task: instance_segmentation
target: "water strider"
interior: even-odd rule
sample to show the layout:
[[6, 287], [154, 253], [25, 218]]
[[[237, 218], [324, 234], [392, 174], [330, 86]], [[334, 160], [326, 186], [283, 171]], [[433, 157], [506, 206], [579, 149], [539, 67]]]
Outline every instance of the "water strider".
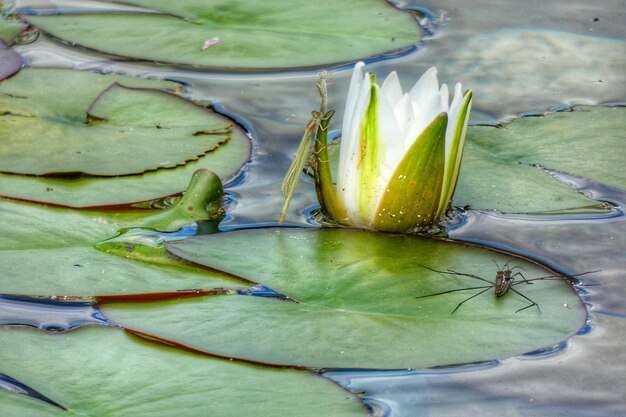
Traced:
[[[514, 288], [512, 287], [519, 284], [532, 284], [532, 281], [555, 279], [562, 279], [557, 275], [551, 275], [529, 279], [526, 279], [521, 272], [512, 273], [515, 268], [524, 269], [518, 266], [509, 267], [508, 262], [501, 267], [494, 261], [498, 269], [496, 273], [495, 283], [482, 277], [471, 274], [458, 272], [450, 269], [442, 271], [422, 265], [420, 266], [434, 272], [468, 277], [480, 280], [489, 284], [480, 286], [455, 289], [416, 297], [417, 299], [422, 298], [462, 291], [471, 290], [482, 290], [460, 302], [450, 314], [453, 314], [466, 302], [486, 292], [491, 288], [494, 288], [495, 297], [500, 297], [506, 294], [509, 290], [531, 303], [515, 311], [517, 313], [532, 307], [536, 307], [539, 314], [541, 314], [541, 310], [537, 303]], [[599, 271], [591, 271], [583, 273], [571, 275], [575, 277]], [[515, 281], [515, 277], [521, 277], [521, 281]]]

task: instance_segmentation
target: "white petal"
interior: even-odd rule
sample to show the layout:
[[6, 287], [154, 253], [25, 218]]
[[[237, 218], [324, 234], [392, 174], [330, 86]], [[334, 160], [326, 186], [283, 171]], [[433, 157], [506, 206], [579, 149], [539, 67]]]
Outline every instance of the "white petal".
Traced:
[[362, 70], [365, 64], [362, 62], [358, 62], [355, 66], [352, 75], [344, 112], [343, 119], [342, 133], [349, 135], [350, 132], [346, 131], [346, 129], [349, 125], [354, 115], [357, 99], [363, 79], [363, 72]]
[[440, 90], [441, 106], [441, 111], [444, 112], [448, 112], [449, 106], [448, 108], [449, 102], [449, 93], [447, 85], [445, 83], [441, 86]]
[[349, 99], [355, 102], [352, 108], [352, 113], [350, 118], [343, 118], [342, 138], [340, 148], [340, 161], [338, 170], [339, 174], [338, 180], [340, 182], [347, 165], [341, 162], [347, 162], [348, 158], [352, 153], [352, 149], [358, 148], [358, 137], [360, 133], [360, 126], [363, 114], [369, 102], [371, 83], [369, 73], [362, 74], [359, 82], [352, 84], [359, 87], [359, 90], [351, 90], [352, 95]]
[[396, 72], [392, 71], [387, 77], [384, 81], [381, 88], [382, 92], [387, 98], [390, 104], [394, 107], [402, 98], [402, 89]]
[[384, 147], [384, 160], [378, 183], [380, 197], [373, 208], [375, 210], [391, 178], [402, 158], [404, 154], [403, 139], [402, 133], [398, 125], [396, 116], [392, 105], [384, 95], [380, 95], [380, 103], [378, 113], [379, 131]]
[[410, 91], [409, 94], [413, 103], [414, 118], [406, 132], [404, 146], [407, 150], [419, 136], [422, 130], [426, 128], [442, 110], [441, 95], [437, 78], [437, 71], [436, 67], [431, 67], [423, 74]]
[[[340, 156], [337, 181], [337, 190], [339, 198], [342, 200], [349, 213], [356, 211], [357, 197], [358, 188], [360, 187], [357, 171], [357, 163], [359, 158], [360, 138], [360, 128], [364, 112], [369, 104], [371, 84], [369, 73], [366, 73], [362, 78], [359, 84], [360, 89], [356, 95], [354, 110], [352, 118], [342, 132], [342, 136], [340, 148]], [[346, 124], [346, 120], [344, 120], [344, 127]]]
[[421, 103], [414, 103], [414, 119], [406, 132], [404, 146], [407, 149], [412, 146], [414, 142], [425, 128], [429, 125], [442, 110], [441, 105], [441, 97], [437, 89], [434, 94], [431, 94], [427, 97], [420, 99]]
[[394, 108], [394, 112], [401, 135], [403, 139], [406, 134], [408, 128], [414, 120], [414, 115], [413, 106], [409, 95], [405, 94], [400, 101], [396, 104]]
[[431, 67], [424, 73], [409, 92], [412, 100], [422, 107], [421, 102], [427, 98], [433, 95], [438, 95], [439, 91], [439, 88], [437, 76], [437, 71], [436, 67]]

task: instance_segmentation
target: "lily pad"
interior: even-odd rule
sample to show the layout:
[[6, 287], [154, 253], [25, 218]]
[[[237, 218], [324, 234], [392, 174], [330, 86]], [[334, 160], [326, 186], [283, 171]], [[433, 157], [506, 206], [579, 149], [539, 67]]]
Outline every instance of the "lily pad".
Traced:
[[577, 107], [574, 111], [550, 113], [543, 117], [524, 117], [507, 124], [501, 128], [475, 127], [468, 131], [469, 141], [493, 155], [493, 159], [502, 161], [511, 165], [518, 164], [530, 165], [534, 164], [580, 176], [618, 188], [626, 189], [626, 172], [623, 167], [626, 156], [626, 107]]
[[542, 117], [524, 117], [513, 121], [500, 128], [483, 126], [470, 127], [467, 132], [466, 151], [453, 204], [459, 206], [469, 205], [479, 209], [495, 209], [505, 212], [535, 212], [567, 209], [595, 205], [595, 201], [582, 195], [538, 169], [535, 164], [581, 176], [626, 190], [626, 174], [622, 168], [626, 155], [626, 135], [623, 130], [626, 125], [626, 109], [619, 107], [577, 107], [576, 111], [552, 113]]
[[5, 43], [0, 39], [0, 81], [14, 74], [21, 69], [23, 62], [22, 58], [19, 54], [14, 51]]
[[[198, 168], [209, 168], [225, 180], [235, 175], [250, 156], [250, 140], [242, 129], [233, 125], [229, 130], [229, 142], [197, 160], [175, 169], [163, 169], [142, 174], [111, 178], [80, 177], [72, 178], [47, 177], [0, 174], [0, 195], [15, 198], [75, 207], [87, 207], [128, 204], [133, 202], [151, 200], [178, 193], [184, 190], [190, 177]], [[34, 117], [22, 117], [35, 114], [42, 120], [54, 120], [54, 122], [41, 125], [39, 130], [62, 126], [79, 135], [83, 132], [101, 128], [108, 123], [92, 121], [93, 126], [85, 127], [85, 115], [91, 104], [103, 91], [116, 82], [135, 88], [152, 87], [176, 87], [173, 83], [118, 76], [63, 70], [41, 69], [29, 69], [20, 72], [17, 76], [0, 84], [0, 109], [11, 114], [2, 117], [5, 126], [28, 123]], [[220, 130], [230, 125], [230, 120], [165, 93], [145, 90], [133, 90], [117, 86], [108, 91], [100, 100], [121, 94], [126, 108], [137, 108], [144, 105], [157, 111], [151, 118], [136, 122], [137, 127], [151, 134], [168, 136], [178, 131], [168, 126], [174, 119], [195, 124], [190, 127], [191, 139], [202, 143], [201, 148], [210, 147], [227, 137], [220, 133], [216, 135], [204, 134], [207, 128]], [[129, 150], [126, 141], [115, 149], [106, 150], [112, 158], [102, 158], [103, 153], [91, 148], [62, 152], [65, 156], [57, 160], [49, 146], [69, 146], [64, 142], [51, 142], [39, 152], [46, 151], [47, 158], [38, 158], [37, 163], [57, 165], [33, 172], [34, 164], [20, 163], [33, 173], [40, 173], [52, 170], [75, 171], [79, 168], [92, 172], [92, 166], [116, 165], [127, 172], [126, 164], [144, 163], [146, 154], [152, 154], [152, 167], [176, 165], [178, 160], [170, 158], [172, 140], [163, 141], [167, 154], [152, 153], [152, 139], [141, 152]], [[109, 104], [99, 100], [91, 110], [101, 117], [113, 116], [121, 122], [135, 116], [116, 114]], [[3, 150], [3, 163], [13, 163], [16, 159], [12, 148]], [[68, 159], [82, 164], [89, 163], [89, 169], [67, 165]], [[29, 126], [26, 131], [31, 142], [39, 137], [31, 134], [37, 126]], [[81, 85], [79, 93], [67, 94], [71, 86]], [[94, 144], [76, 136], [77, 141], [89, 147]], [[102, 132], [116, 135], [118, 131], [104, 128]], [[88, 154], [97, 154], [91, 159], [84, 157]], [[139, 95], [125, 95], [128, 90]], [[199, 127], [198, 121], [209, 122]], [[105, 142], [114, 139], [102, 136]], [[31, 153], [22, 151], [24, 158]], [[145, 99], [152, 100], [147, 106]]]
[[[64, 295], [96, 295], [175, 291], [183, 289], [245, 286], [245, 283], [238, 282], [222, 274], [191, 266], [171, 258], [159, 265], [153, 263], [139, 262], [110, 254], [94, 249], [96, 244], [115, 235], [120, 228], [139, 226], [161, 216], [160, 211], [148, 210], [126, 213], [82, 211], [0, 200], [0, 208], [3, 220], [0, 224], [0, 268], [3, 272], [0, 276], [0, 293]], [[125, 256], [131, 258], [136, 248], [127, 244]]]
[[180, 2], [171, 2], [164, 0], [134, 0], [125, 4], [147, 8], [162, 13], [112, 10], [108, 13], [96, 8], [90, 13], [83, 9], [79, 12], [73, 8], [55, 10], [55, 14], [27, 15], [33, 9], [38, 11], [36, 4], [20, 15], [23, 19], [60, 39], [78, 45], [115, 55], [154, 61], [208, 67], [236, 68], [249, 69], [319, 66], [342, 62], [347, 62], [409, 48], [420, 40], [421, 31], [415, 16], [410, 12], [398, 10], [384, 0], [363, 0], [356, 6], [330, 0], [309, 1], [278, 0], [252, 6], [248, 3], [225, 0], [207, 2], [200, 0]]
[[474, 143], [474, 138], [480, 138], [484, 132], [499, 134], [498, 129], [489, 127], [469, 127], [467, 137], [460, 175], [453, 200], [453, 205], [459, 207], [469, 206], [474, 209], [488, 209], [511, 213], [531, 213], [566, 210], [597, 205], [598, 203], [585, 195], [577, 193], [562, 183], [553, 179], [536, 167], [505, 159], [488, 148], [484, 148]]
[[586, 312], [580, 300], [566, 280], [546, 280], [514, 286], [518, 291], [536, 302], [541, 312], [527, 300], [513, 292], [495, 299], [492, 291], [466, 303], [452, 315], [455, 306], [477, 291], [464, 291], [423, 298], [416, 297], [459, 288], [489, 285], [476, 279], [434, 272], [425, 267], [479, 275], [490, 281], [495, 278], [496, 263], [524, 269], [523, 273], [528, 279], [551, 274], [527, 262], [473, 247], [403, 235], [390, 235], [350, 229], [310, 229], [281, 228], [246, 230], [191, 238], [165, 246], [176, 255], [265, 285], [298, 301], [294, 302], [238, 296], [221, 296], [177, 302], [102, 306], [105, 316], [121, 325], [206, 351], [222, 355], [278, 364], [293, 364], [317, 367], [366, 368], [397, 368], [434, 366], [497, 359], [538, 349], [560, 342], [579, 330], [585, 324]]
[[[215, 359], [145, 342], [128, 336], [118, 329], [108, 328], [85, 328], [62, 335], [48, 334], [27, 329], [1, 330], [0, 360], [3, 364], [3, 371], [67, 408], [72, 415], [125, 416], [196, 416], [201, 415], [230, 416], [268, 416], [285, 415], [301, 417], [310, 416], [367, 416], [367, 411], [355, 396], [344, 391], [331, 381], [305, 371], [265, 368]], [[0, 392], [0, 413], [4, 416], [65, 416], [68, 412], [48, 403], [21, 395]]]
[[[116, 83], [105, 89], [87, 109], [82, 109], [83, 119], [78, 123], [71, 122], [79, 116], [72, 113], [69, 121], [61, 114], [55, 114], [54, 109], [57, 105], [53, 98], [47, 101], [53, 107], [44, 112], [50, 116], [41, 116], [30, 110], [28, 89], [23, 86], [24, 81], [18, 76], [0, 85], [0, 92], [22, 90], [20, 98], [11, 97], [8, 103], [0, 103], [5, 114], [0, 120], [0, 171], [19, 174], [40, 175], [55, 173], [84, 173], [99, 176], [112, 176], [142, 173], [149, 170], [175, 167], [202, 156], [228, 141], [231, 121], [179, 97], [159, 90], [128, 88]], [[48, 87], [52, 98], [66, 91], [70, 83]], [[19, 86], [5, 86], [14, 82]], [[75, 85], [80, 92], [80, 83]]]
[[[16, 37], [27, 27], [24, 23], [16, 20], [8, 20], [0, 13], [0, 39], [7, 42], [12, 41]], [[0, 12], [4, 10], [4, 2], [0, 2]]]
[[178, 84], [171, 82], [119, 75], [61, 69], [35, 68], [29, 68], [20, 72], [20, 74], [9, 81], [0, 83], [0, 97], [2, 97], [2, 110], [24, 115], [36, 114], [40, 117], [50, 118], [55, 117], [72, 122], [84, 123], [87, 110], [93, 101], [105, 90], [116, 82], [129, 87], [163, 89], [173, 91], [179, 88]]

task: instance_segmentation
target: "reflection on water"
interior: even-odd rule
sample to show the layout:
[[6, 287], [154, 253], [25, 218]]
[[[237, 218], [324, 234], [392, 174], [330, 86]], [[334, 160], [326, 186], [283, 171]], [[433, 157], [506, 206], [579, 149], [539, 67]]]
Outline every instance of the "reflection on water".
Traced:
[[[626, 412], [623, 394], [626, 381], [626, 350], [622, 349], [626, 326], [624, 279], [626, 236], [624, 210], [625, 192], [555, 172], [547, 172], [593, 198], [612, 204], [613, 208], [541, 215], [514, 215], [485, 211], [465, 212], [463, 222], [448, 231], [452, 239], [477, 243], [525, 256], [566, 274], [598, 271], [584, 276], [583, 284], [600, 284], [578, 289], [591, 310], [590, 325], [566, 343], [529, 355], [483, 364], [432, 370], [378, 371], [332, 371], [324, 374], [363, 397], [377, 415], [394, 416], [623, 416]], [[461, 0], [407, 0], [401, 6], [421, 8], [430, 19], [430, 32], [414, 52], [388, 61], [371, 62], [370, 69], [383, 75], [397, 69], [401, 79], [410, 80], [434, 64], [439, 68], [441, 82], [459, 81], [475, 90], [473, 123], [490, 123], [522, 113], [542, 114], [550, 109], [582, 103], [624, 102], [626, 98], [626, 9], [622, 0], [606, 0], [601, 8], [594, 2], [582, 0], [530, 0], [522, 2], [495, 0], [471, 3]], [[288, 71], [277, 74], [233, 74], [187, 70], [172, 67], [114, 61], [109, 57], [67, 47], [43, 35], [37, 41], [17, 48], [33, 66], [60, 66], [118, 72], [184, 81], [190, 98], [215, 102], [220, 110], [233, 114], [253, 135], [255, 150], [251, 163], [240, 176], [227, 185], [228, 213], [222, 229], [275, 225], [283, 202], [279, 185], [312, 111], [319, 107], [314, 71]], [[52, 328], [65, 329], [87, 320], [100, 320], [88, 306], [76, 306], [76, 317], [54, 321], [54, 308], [39, 301], [28, 301], [28, 308], [19, 307], [9, 299], [0, 299], [0, 310], [6, 322], [18, 321], [38, 327], [45, 326], [32, 312], [45, 311]], [[317, 205], [311, 182], [304, 181], [295, 192], [286, 224], [308, 226], [313, 222], [311, 212]], [[346, 65], [330, 70], [329, 107], [338, 110], [330, 129], [339, 129], [351, 70]]]
[[60, 300], [56, 297], [39, 297], [0, 295], [0, 325], [23, 326], [34, 327], [49, 332], [62, 332], [86, 325], [114, 325], [93, 306], [93, 300]]

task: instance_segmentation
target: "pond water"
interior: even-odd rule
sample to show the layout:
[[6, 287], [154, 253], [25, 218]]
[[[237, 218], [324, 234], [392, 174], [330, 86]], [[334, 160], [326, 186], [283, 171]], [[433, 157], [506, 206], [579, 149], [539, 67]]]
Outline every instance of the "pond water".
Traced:
[[[625, 191], [596, 182], [558, 172], [545, 173], [597, 201], [605, 203], [606, 210], [551, 213], [504, 213], [480, 208], [461, 211], [456, 222], [446, 231], [452, 240], [477, 244], [525, 257], [570, 275], [593, 271], [577, 289], [589, 311], [588, 325], [570, 340], [544, 350], [502, 360], [440, 368], [409, 370], [327, 370], [322, 374], [361, 397], [374, 416], [403, 417], [442, 416], [626, 416], [626, 353], [622, 346], [626, 331], [626, 293], [623, 282], [626, 260]], [[429, 34], [413, 49], [391, 57], [371, 59], [367, 69], [383, 75], [395, 69], [407, 83], [432, 65], [438, 66], [441, 81], [452, 84], [458, 80], [475, 92], [471, 124], [494, 125], [523, 115], [536, 115], [577, 105], [600, 105], [623, 106], [626, 102], [626, 6], [623, 0], [602, 1], [566, 0], [517, 2], [501, 0], [474, 2], [434, 0], [401, 2], [399, 6], [420, 11]], [[234, 73], [180, 69], [172, 66], [118, 61], [85, 49], [73, 48], [42, 35], [34, 42], [15, 47], [33, 67], [60, 67], [121, 73], [184, 82], [188, 87], [185, 93], [192, 99], [210, 100], [219, 111], [236, 119], [253, 137], [254, 153], [244, 171], [225, 186], [227, 216], [220, 229], [229, 230], [278, 225], [277, 218], [283, 203], [280, 185], [312, 110], [320, 107], [314, 86], [318, 70]], [[311, 180], [304, 179], [294, 197], [285, 225], [318, 226], [313, 213], [318, 206]], [[331, 129], [336, 136], [351, 73], [351, 64], [330, 68], [329, 107], [339, 110]], [[8, 312], [29, 321], [28, 313], [18, 312], [19, 301], [0, 299], [3, 314]], [[77, 319], [105, 320], [86, 305], [75, 304]], [[22, 311], [36, 310], [34, 300], [23, 300]], [[74, 322], [63, 322], [58, 326], [71, 326]]]

